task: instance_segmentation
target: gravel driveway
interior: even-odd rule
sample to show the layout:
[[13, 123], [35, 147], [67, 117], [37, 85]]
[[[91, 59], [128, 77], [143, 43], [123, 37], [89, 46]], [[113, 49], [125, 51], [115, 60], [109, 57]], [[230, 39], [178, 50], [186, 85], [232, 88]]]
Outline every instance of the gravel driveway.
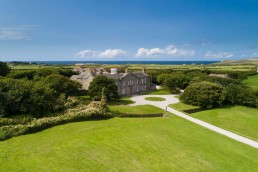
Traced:
[[[176, 95], [136, 95], [134, 96], [130, 99], [134, 101], [137, 103], [131, 104], [129, 105], [132, 106], [143, 105], [148, 104], [153, 105], [159, 107], [163, 109], [165, 109], [167, 105], [172, 104], [178, 103], [179, 101], [179, 99], [174, 96], [178, 96]], [[161, 97], [167, 100], [164, 101], [153, 101], [145, 100], [146, 97]]]

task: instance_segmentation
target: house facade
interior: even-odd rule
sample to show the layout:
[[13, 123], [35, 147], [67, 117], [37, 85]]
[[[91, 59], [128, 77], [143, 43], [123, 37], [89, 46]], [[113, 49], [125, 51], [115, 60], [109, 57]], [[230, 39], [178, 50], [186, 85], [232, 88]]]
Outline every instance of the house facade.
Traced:
[[109, 73], [105, 71], [100, 71], [95, 69], [83, 70], [85, 72], [83, 72], [78, 75], [73, 75], [70, 79], [78, 81], [83, 84], [82, 88], [86, 90], [88, 90], [90, 83], [95, 77], [99, 75], [103, 75], [109, 78], [115, 79], [114, 80], [118, 90], [119, 95], [123, 96], [137, 94], [153, 90], [155, 89], [155, 85], [152, 84], [150, 76], [146, 73], [144, 69], [140, 72], [128, 72], [127, 69], [125, 73], [117, 73], [117, 69], [116, 68], [112, 68], [110, 73]]

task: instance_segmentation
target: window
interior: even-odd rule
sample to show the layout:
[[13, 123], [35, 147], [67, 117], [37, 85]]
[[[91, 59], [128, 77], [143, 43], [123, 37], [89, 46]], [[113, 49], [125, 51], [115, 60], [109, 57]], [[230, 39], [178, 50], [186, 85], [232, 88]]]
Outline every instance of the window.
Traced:
[[123, 87], [122, 92], [123, 96], [125, 93], [125, 89]]
[[145, 82], [146, 84], [147, 80], [145, 77]]
[[136, 83], [139, 84], [139, 80], [137, 78]]
[[146, 85], [144, 85], [144, 89], [146, 92]]
[[128, 85], [130, 85], [130, 81], [128, 81]]
[[132, 85], [134, 85], [134, 81], [132, 81]]
[[125, 81], [123, 81], [123, 86], [125, 86]]
[[143, 79], [144, 78], [141, 79], [142, 81], [141, 83], [143, 83]]
[[142, 89], [143, 91], [143, 87], [142, 85]]
[[139, 87], [138, 86], [136, 87], [137, 93], [139, 91]]

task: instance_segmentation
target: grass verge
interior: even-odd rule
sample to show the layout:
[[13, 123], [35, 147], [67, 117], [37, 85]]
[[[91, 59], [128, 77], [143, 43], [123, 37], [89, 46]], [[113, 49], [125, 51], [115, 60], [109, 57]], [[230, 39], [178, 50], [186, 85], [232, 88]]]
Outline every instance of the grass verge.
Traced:
[[233, 132], [240, 135], [251, 138], [252, 139], [258, 141], [258, 109], [241, 106], [227, 106], [219, 108], [207, 110], [201, 110], [196, 106], [187, 105], [183, 103], [179, 103], [170, 105], [169, 106], [177, 110], [185, 112], [192, 112], [188, 114], [193, 117], [204, 121], [214, 125], [225, 129]]

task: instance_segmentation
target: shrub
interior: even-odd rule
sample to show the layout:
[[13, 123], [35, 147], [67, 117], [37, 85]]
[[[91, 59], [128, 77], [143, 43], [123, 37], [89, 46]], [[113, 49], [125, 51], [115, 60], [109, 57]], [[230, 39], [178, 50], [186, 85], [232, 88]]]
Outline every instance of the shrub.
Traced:
[[8, 74], [9, 79], [10, 78], [17, 79], [24, 79], [33, 80], [36, 74], [36, 71], [34, 70], [30, 70], [26, 71], [13, 71], [12, 73]]
[[204, 109], [211, 108], [221, 105], [225, 97], [225, 92], [223, 88], [223, 87], [218, 84], [210, 82], [204, 81], [203, 82], [195, 83], [190, 85], [185, 89], [184, 93], [180, 96], [180, 100], [185, 103], [188, 104], [192, 105], [199, 106]]
[[242, 105], [250, 107], [256, 107], [256, 97], [254, 92], [248, 87], [244, 85], [238, 84], [230, 84], [230, 85], [226, 87], [226, 97], [225, 102], [228, 103], [238, 105]]

